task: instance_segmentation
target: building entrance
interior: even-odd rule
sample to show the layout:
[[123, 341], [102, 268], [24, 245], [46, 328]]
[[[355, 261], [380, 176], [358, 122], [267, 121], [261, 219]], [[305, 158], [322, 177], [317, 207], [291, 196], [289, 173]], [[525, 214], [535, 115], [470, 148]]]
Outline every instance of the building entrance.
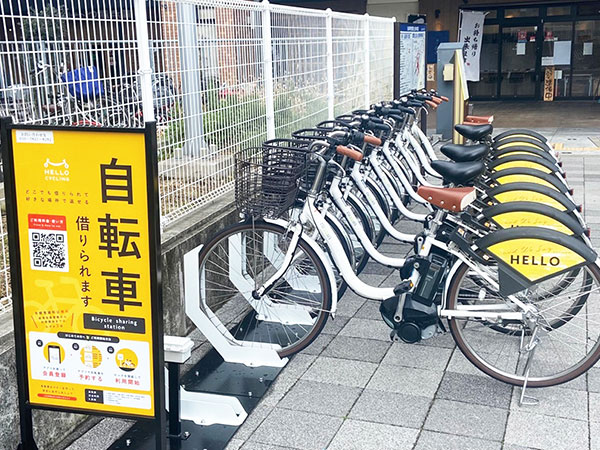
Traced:
[[544, 93], [544, 79], [547, 68], [553, 68], [552, 95], [554, 99], [590, 99], [600, 97], [600, 2], [592, 2], [598, 4], [596, 9], [588, 7], [593, 3], [558, 6], [504, 7], [488, 8], [484, 28], [480, 66], [480, 82], [470, 82], [469, 90], [474, 99], [497, 99], [542, 100]]

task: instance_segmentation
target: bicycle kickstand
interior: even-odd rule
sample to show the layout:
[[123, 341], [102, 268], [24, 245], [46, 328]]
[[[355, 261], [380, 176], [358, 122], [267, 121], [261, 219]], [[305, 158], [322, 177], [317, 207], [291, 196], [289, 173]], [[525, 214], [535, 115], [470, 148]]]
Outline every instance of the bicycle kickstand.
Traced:
[[537, 337], [537, 333], [538, 327], [536, 326], [533, 331], [530, 341], [524, 346], [523, 344], [525, 329], [523, 329], [521, 337], [521, 348], [520, 353], [528, 353], [527, 359], [524, 370], [524, 380], [518, 405], [519, 407], [526, 406], [537, 406], [539, 403], [539, 399], [526, 395], [526, 392], [529, 375], [534, 354], [539, 340]]

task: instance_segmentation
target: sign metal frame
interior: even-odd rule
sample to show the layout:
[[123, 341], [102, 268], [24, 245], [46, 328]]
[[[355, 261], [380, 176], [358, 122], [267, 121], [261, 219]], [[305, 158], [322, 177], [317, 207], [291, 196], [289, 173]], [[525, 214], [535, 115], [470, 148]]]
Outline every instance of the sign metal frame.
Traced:
[[[160, 257], [160, 230], [158, 184], [156, 122], [147, 122], [144, 129], [122, 128], [31, 125], [12, 124], [11, 118], [1, 118], [0, 123], [0, 137], [4, 167], [4, 178], [7, 215], [7, 227], [9, 240], [12, 244], [9, 248], [11, 281], [13, 302], [13, 313], [20, 422], [20, 450], [37, 450], [33, 429], [32, 411], [34, 409], [133, 419], [154, 422], [155, 440], [156, 449], [163, 449], [166, 445], [166, 433], [163, 336], [163, 318]], [[118, 133], [135, 133], [144, 134], [146, 171], [149, 261], [152, 338], [153, 376], [154, 412], [153, 416], [146, 416], [89, 409], [34, 404], [29, 402], [28, 368], [25, 328], [23, 286], [21, 267], [22, 262], [18, 226], [18, 211], [12, 136], [12, 130], [105, 132]]]

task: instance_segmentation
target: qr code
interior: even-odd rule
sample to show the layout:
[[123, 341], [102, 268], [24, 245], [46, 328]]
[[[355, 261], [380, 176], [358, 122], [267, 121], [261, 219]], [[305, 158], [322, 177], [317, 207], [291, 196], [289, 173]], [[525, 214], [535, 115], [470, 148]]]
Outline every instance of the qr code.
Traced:
[[64, 272], [68, 271], [68, 254], [66, 236], [66, 232], [58, 231], [34, 230], [30, 230], [30, 256], [32, 269], [36, 270], [59, 271]]

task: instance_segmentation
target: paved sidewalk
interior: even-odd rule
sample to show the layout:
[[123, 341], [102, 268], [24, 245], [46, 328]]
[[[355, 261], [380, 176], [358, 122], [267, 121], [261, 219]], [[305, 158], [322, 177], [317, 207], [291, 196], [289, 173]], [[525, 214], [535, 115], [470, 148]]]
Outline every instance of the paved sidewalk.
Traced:
[[[594, 368], [584, 376], [562, 386], [528, 391], [541, 401], [537, 407], [518, 407], [520, 390], [491, 379], [480, 372], [463, 357], [449, 334], [413, 345], [389, 342], [389, 329], [383, 322], [378, 311], [379, 302], [367, 301], [350, 292], [340, 301], [337, 318], [327, 324], [324, 334], [288, 364], [265, 397], [230, 442], [229, 450], [321, 449], [340, 450], [458, 449], [462, 450], [585, 449], [600, 449], [600, 368]], [[591, 194], [600, 190], [600, 157], [586, 155], [565, 155], [563, 159], [569, 182], [575, 191], [577, 201], [583, 203], [596, 247], [600, 247], [600, 196]], [[375, 285], [394, 286], [398, 281], [398, 275], [383, 267], [370, 262], [361, 278]], [[405, 254], [408, 248], [387, 239], [381, 248], [385, 254]]]

